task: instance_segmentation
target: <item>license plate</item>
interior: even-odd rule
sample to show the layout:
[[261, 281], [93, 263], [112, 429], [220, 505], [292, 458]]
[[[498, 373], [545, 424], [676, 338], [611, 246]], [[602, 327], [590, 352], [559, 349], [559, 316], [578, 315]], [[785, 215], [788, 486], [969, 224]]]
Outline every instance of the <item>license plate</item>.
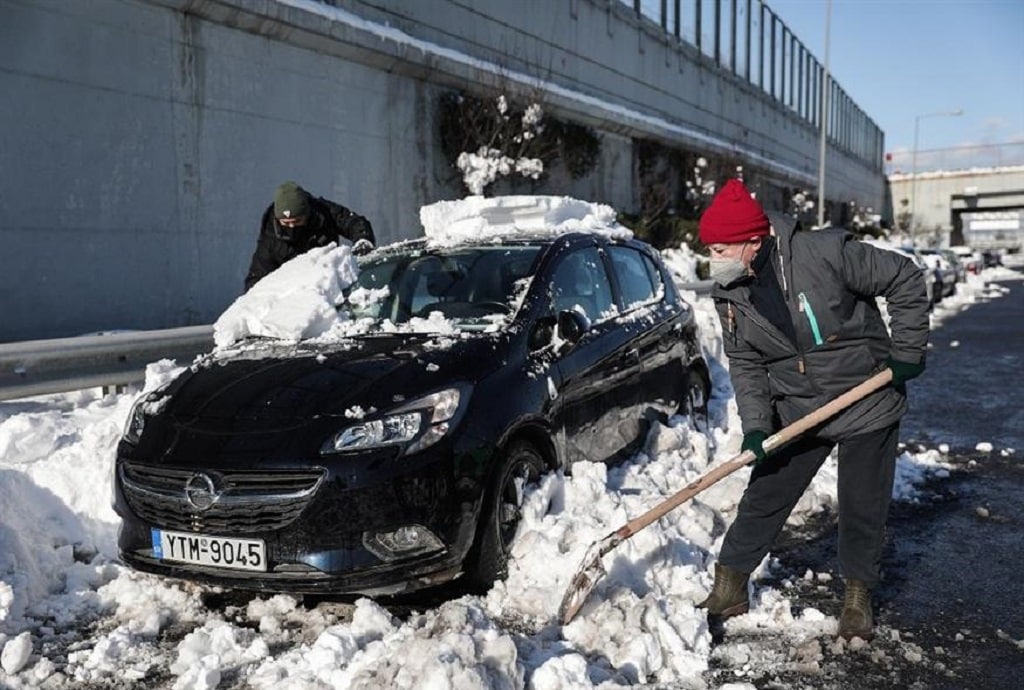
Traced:
[[213, 567], [258, 571], [266, 571], [265, 544], [263, 540], [229, 538], [168, 531], [152, 528], [151, 537], [154, 556], [160, 559]]

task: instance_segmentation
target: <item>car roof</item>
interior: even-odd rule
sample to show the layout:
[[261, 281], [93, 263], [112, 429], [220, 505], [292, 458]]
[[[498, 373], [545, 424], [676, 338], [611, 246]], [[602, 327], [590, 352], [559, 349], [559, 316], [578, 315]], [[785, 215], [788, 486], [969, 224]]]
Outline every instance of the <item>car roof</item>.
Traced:
[[437, 242], [424, 237], [400, 241], [379, 247], [375, 255], [399, 255], [414, 251], [443, 251], [493, 247], [498, 246], [549, 246], [559, 242], [569, 245], [593, 245], [616, 244], [630, 246], [638, 249], [651, 248], [649, 244], [634, 237], [610, 236], [594, 232], [567, 232], [561, 233], [517, 231], [513, 233], [487, 236], [478, 240], [460, 240], [456, 242]]

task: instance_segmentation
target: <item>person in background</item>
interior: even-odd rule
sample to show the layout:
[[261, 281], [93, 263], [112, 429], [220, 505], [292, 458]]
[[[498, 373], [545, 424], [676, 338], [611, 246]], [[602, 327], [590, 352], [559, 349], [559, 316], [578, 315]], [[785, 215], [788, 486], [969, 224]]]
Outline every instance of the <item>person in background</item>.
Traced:
[[315, 198], [295, 182], [287, 180], [277, 188], [273, 201], [263, 213], [257, 243], [245, 281], [245, 291], [249, 290], [255, 283], [287, 261], [315, 247], [320, 247], [343, 238], [353, 243], [353, 253], [363, 254], [374, 247], [375, 237], [369, 221], [345, 207], [321, 197]]
[[[710, 249], [712, 294], [721, 323], [723, 339], [743, 432], [742, 449], [754, 452], [756, 459], [736, 515], [725, 536], [715, 567], [714, 585], [708, 597], [698, 605], [720, 621], [748, 611], [748, 578], [763, 560], [798, 500], [834, 447], [838, 446], [838, 551], [846, 590], [837, 633], [844, 638], [873, 638], [871, 591], [879, 580], [885, 524], [893, 487], [900, 419], [907, 409], [905, 382], [924, 372], [929, 323], [925, 284], [920, 270], [906, 257], [859, 241], [841, 229], [802, 231], [793, 217], [766, 213], [739, 179], [726, 182], [698, 223], [700, 240]], [[893, 371], [892, 384], [875, 392], [768, 457], [762, 444], [770, 434], [825, 404], [886, 367]], [[891, 337], [875, 301], [884, 296], [890, 319]]]

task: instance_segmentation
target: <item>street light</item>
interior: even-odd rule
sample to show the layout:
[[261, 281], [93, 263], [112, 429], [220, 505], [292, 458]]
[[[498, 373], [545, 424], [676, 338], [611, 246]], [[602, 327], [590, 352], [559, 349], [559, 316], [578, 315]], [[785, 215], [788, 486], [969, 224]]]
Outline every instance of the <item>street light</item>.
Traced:
[[916, 115], [915, 117], [914, 138], [912, 156], [912, 167], [911, 214], [910, 237], [912, 246], [916, 246], [916, 231], [918, 224], [918, 218], [916, 213], [917, 199], [917, 183], [918, 179], [917, 162], [919, 123], [921, 119], [932, 117], [949, 116], [959, 116], [963, 114], [963, 109], [958, 109], [951, 111], [941, 111]]
[[824, 60], [824, 69], [822, 83], [822, 97], [820, 119], [819, 158], [818, 203], [817, 227], [824, 227], [825, 199], [825, 168], [826, 162], [827, 124], [830, 116], [829, 105], [829, 58], [830, 28], [832, 4], [832, 0], [828, 0], [826, 12]]

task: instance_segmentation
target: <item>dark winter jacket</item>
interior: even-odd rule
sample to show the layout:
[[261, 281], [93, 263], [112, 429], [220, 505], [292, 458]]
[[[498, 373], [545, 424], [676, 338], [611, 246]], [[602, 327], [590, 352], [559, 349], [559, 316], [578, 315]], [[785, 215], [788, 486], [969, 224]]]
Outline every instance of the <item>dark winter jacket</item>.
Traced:
[[279, 227], [273, 214], [273, 204], [269, 205], [262, 217], [258, 240], [245, 281], [245, 291], [249, 290], [256, 282], [289, 260], [315, 247], [320, 247], [343, 238], [355, 243], [364, 239], [375, 245], [374, 233], [368, 220], [345, 207], [323, 198], [310, 197], [311, 210], [306, 225], [289, 230]]
[[[915, 364], [924, 360], [929, 328], [928, 305], [922, 273], [909, 258], [859, 241], [842, 229], [800, 231], [792, 217], [769, 213], [776, 241], [765, 248], [781, 290], [782, 300], [757, 310], [751, 300], [751, 278], [726, 288], [715, 284], [712, 293], [722, 325], [724, 343], [744, 433], [759, 429], [771, 433], [813, 411], [883, 369], [888, 357]], [[835, 441], [883, 428], [896, 422], [907, 409], [905, 390], [890, 386], [871, 394], [825, 424], [816, 434]], [[885, 296], [890, 322], [891, 338], [874, 298]], [[776, 325], [788, 307], [792, 328], [785, 332]]]

